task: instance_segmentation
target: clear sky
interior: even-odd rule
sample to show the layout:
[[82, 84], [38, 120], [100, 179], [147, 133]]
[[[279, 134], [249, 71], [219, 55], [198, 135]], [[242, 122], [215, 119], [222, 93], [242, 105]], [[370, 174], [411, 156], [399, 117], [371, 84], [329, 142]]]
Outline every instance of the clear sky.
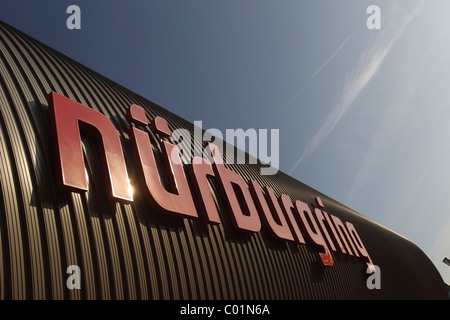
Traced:
[[[21, 30], [96, 71], [190, 121], [201, 120], [204, 128], [233, 129], [280, 129], [280, 169], [307, 184], [414, 242], [430, 257], [446, 281], [450, 283], [450, 268], [441, 262], [444, 256], [450, 256], [450, 18], [450, 0], [409, 0], [405, 1], [355, 0], [302, 1], [298, 0], [216, 0], [151, 1], [147, 0], [46, 1], [0, 0], [0, 19]], [[66, 9], [73, 3], [81, 8], [81, 30], [68, 30]], [[377, 4], [381, 10], [381, 30], [368, 30], [366, 8]]]

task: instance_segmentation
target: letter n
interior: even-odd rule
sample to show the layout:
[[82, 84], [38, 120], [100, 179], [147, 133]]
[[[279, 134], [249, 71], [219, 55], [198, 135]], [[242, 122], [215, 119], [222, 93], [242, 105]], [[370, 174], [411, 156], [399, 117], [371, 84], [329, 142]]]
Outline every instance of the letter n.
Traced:
[[48, 96], [50, 116], [53, 138], [53, 144], [55, 151], [55, 159], [58, 183], [60, 187], [66, 190], [80, 193], [88, 190], [87, 186], [86, 171], [81, 143], [80, 126], [87, 126], [92, 129], [92, 133], [97, 139], [101, 156], [103, 172], [105, 179], [111, 190], [113, 198], [120, 201], [129, 202], [133, 201], [122, 149], [118, 134], [114, 126], [107, 117], [99, 112], [85, 106], [69, 99], [52, 91]]

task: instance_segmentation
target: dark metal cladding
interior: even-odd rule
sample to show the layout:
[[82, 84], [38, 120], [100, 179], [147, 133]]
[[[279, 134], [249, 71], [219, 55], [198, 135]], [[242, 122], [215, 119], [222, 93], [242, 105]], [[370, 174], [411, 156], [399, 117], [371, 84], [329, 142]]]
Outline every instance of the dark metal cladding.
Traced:
[[[297, 244], [273, 238], [265, 228], [255, 234], [245, 234], [234, 229], [215, 183], [210, 183], [218, 205], [222, 223], [215, 225], [205, 224], [202, 219], [192, 220], [174, 217], [155, 211], [140, 192], [128, 130], [130, 126], [125, 117], [127, 108], [133, 104], [143, 107], [150, 120], [157, 116], [167, 119], [170, 129], [187, 128], [193, 132], [192, 124], [83, 66], [4, 23], [0, 23], [0, 297], [4, 299], [446, 299], [448, 295], [441, 276], [426, 255], [411, 242], [281, 172], [273, 176], [260, 176], [258, 165], [229, 165], [247, 181], [251, 179], [273, 188], [277, 196], [283, 193], [312, 205], [316, 196], [322, 197], [326, 211], [355, 226], [374, 263], [381, 268], [381, 290], [368, 290], [366, 265], [361, 259], [333, 252], [334, 267], [321, 267], [316, 257], [317, 249], [308, 244]], [[134, 204], [121, 204], [110, 200], [102, 178], [97, 146], [87, 133], [82, 133], [90, 189], [85, 195], [57, 190], [47, 99], [46, 95], [52, 91], [95, 109], [107, 116], [119, 131], [131, 183], [135, 186]], [[76, 264], [82, 269], [81, 290], [68, 290], [66, 268]], [[152, 144], [158, 149], [157, 137], [151, 134]], [[195, 141], [195, 148], [201, 148], [201, 141]]]

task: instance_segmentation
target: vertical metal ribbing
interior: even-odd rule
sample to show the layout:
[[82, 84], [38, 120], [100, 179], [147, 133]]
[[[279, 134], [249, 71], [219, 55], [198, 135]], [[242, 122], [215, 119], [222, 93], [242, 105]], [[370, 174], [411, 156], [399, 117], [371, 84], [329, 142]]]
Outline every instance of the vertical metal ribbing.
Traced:
[[227, 280], [227, 285], [230, 292], [230, 299], [242, 299], [241, 291], [237, 274], [236, 266], [233, 262], [233, 258], [232, 258], [230, 249], [228, 245], [224, 240], [225, 237], [223, 228], [217, 227], [213, 229], [215, 229], [215, 234], [222, 258], [221, 260], [225, 269], [225, 273]]
[[123, 218], [122, 213], [118, 204], [116, 204], [116, 211], [113, 217], [113, 225], [115, 229], [115, 234], [119, 241], [118, 242], [119, 255], [121, 268], [121, 272], [125, 274], [126, 278], [124, 286], [128, 287], [126, 289], [127, 294], [126, 298], [136, 300], [138, 295], [135, 280], [134, 269], [133, 269], [131, 256], [130, 252], [130, 248], [128, 244], [128, 238], [126, 232]]
[[83, 298], [90, 299], [94, 299], [97, 297], [94, 286], [95, 282], [94, 273], [92, 263], [92, 259], [90, 254], [91, 250], [91, 244], [88, 240], [88, 232], [84, 217], [85, 210], [83, 207], [82, 195], [73, 193], [72, 196], [72, 209], [71, 207], [72, 218], [75, 222], [76, 228], [74, 231], [77, 243], [78, 256], [80, 256], [80, 260], [78, 266], [81, 268], [83, 277], [82, 276], [84, 290], [81, 293]]
[[[33, 201], [32, 197], [33, 187], [31, 185], [34, 179], [34, 170], [31, 163], [31, 156], [28, 150], [36, 148], [32, 148], [28, 147], [34, 144], [35, 139], [29, 137], [30, 130], [27, 126], [26, 117], [21, 110], [20, 106], [27, 103], [20, 88], [26, 86], [16, 84], [18, 73], [14, 63], [2, 45], [0, 49], [1, 60], [4, 62], [0, 64], [0, 72], [2, 75], [2, 81], [4, 85], [9, 105], [15, 107], [9, 108], [2, 108], [2, 115], [5, 119], [6, 128], [12, 141], [11, 146], [14, 154], [17, 172], [18, 183], [17, 185], [20, 197], [19, 210], [22, 214], [27, 231], [27, 246], [29, 251], [31, 267], [30, 273], [31, 277], [31, 282], [28, 286], [30, 298], [39, 299], [45, 298], [45, 286], [44, 263], [42, 254], [41, 239], [39, 224], [40, 217], [36, 208], [30, 205]], [[25, 124], [25, 130], [22, 129]]]
[[[5, 254], [4, 263], [4, 267], [5, 279], [9, 280], [2, 283], [5, 289], [7, 297], [15, 299], [25, 299], [25, 282], [23, 278], [25, 273], [24, 251], [23, 244], [21, 223], [19, 218], [16, 213], [18, 210], [18, 205], [14, 193], [14, 185], [13, 168], [9, 156], [11, 153], [10, 148], [7, 144], [8, 138], [5, 134], [4, 123], [0, 117], [0, 145], [1, 149], [0, 156], [1, 161], [0, 172], [2, 197], [4, 205], [4, 211], [0, 212], [4, 215], [1, 220], [4, 224], [2, 226], [2, 237], [7, 232], [7, 242], [4, 243], [4, 248], [1, 253]], [[4, 100], [0, 90], [0, 104], [4, 105]]]
[[214, 260], [210, 247], [209, 239], [206, 235], [210, 233], [209, 232], [210, 227], [209, 225], [205, 231], [205, 236], [203, 236], [198, 240], [202, 243], [204, 254], [204, 258], [208, 269], [208, 273], [210, 277], [210, 294], [209, 299], [221, 299], [220, 287], [218, 283], [218, 274], [217, 267]]
[[261, 299], [275, 299], [276, 295], [275, 291], [276, 286], [276, 282], [274, 279], [274, 275], [271, 269], [271, 266], [266, 259], [265, 253], [261, 247], [261, 243], [262, 239], [259, 233], [255, 238], [253, 246], [253, 251], [257, 254], [258, 260], [257, 262], [262, 270], [261, 275], [262, 273], [262, 279], [263, 285], [267, 288], [264, 295]]
[[127, 276], [121, 272], [120, 259], [113, 227], [112, 221], [109, 219], [102, 219], [101, 224], [103, 233], [106, 237], [104, 242], [108, 244], [109, 254], [112, 270], [110, 269], [109, 271], [114, 280], [115, 294], [115, 299], [123, 299], [126, 297], [127, 289], [124, 285], [123, 277]]
[[49, 176], [48, 163], [43, 156], [49, 149], [46, 139], [42, 139], [45, 135], [45, 128], [42, 124], [42, 116], [38, 116], [43, 112], [39, 112], [40, 104], [36, 92], [31, 84], [35, 81], [33, 74], [20, 51], [17, 47], [17, 42], [12, 38], [7, 30], [3, 30], [5, 35], [3, 39], [7, 44], [5, 47], [9, 49], [23, 80], [21, 87], [25, 89], [24, 93], [26, 96], [28, 108], [22, 111], [22, 114], [27, 114], [28, 118], [22, 116], [23, 121], [30, 121], [25, 132], [37, 134], [26, 139], [30, 142], [35, 143], [31, 148], [30, 152], [35, 169], [36, 177], [36, 184], [39, 188], [33, 186], [33, 205], [37, 208], [39, 216], [43, 216], [44, 229], [45, 231], [42, 246], [44, 257], [48, 257], [48, 260], [43, 260], [49, 264], [46, 284], [49, 298], [54, 299], [63, 299], [63, 285], [61, 269], [60, 249], [57, 225], [54, 218], [53, 212], [54, 208], [48, 201], [53, 197], [47, 185]]
[[208, 235], [211, 241], [211, 253], [213, 257], [216, 268], [215, 270], [217, 275], [217, 281], [218, 290], [220, 291], [220, 295], [217, 299], [227, 300], [230, 299], [229, 293], [229, 289], [227, 284], [227, 280], [229, 280], [225, 278], [223, 259], [220, 255], [219, 249], [215, 235], [216, 232], [219, 227], [217, 226], [211, 226], [208, 230]]
[[[78, 260], [75, 256], [80, 256], [81, 252], [86, 253], [86, 244], [81, 246], [79, 242], [75, 242], [75, 247], [72, 242], [80, 235], [73, 231], [76, 230], [81, 230], [83, 235], [84, 233], [83, 222], [76, 218], [74, 223], [74, 216], [78, 217], [82, 214], [80, 210], [80, 206], [74, 203], [72, 214], [69, 213], [65, 208], [61, 210], [61, 217], [62, 225], [69, 228], [65, 230], [64, 237], [64, 242], [69, 256], [67, 260], [67, 265], [74, 264], [82, 266], [83, 276], [87, 276], [88, 279], [92, 275], [89, 256], [82, 257], [82, 260]], [[36, 60], [40, 66], [47, 70], [48, 78], [51, 88], [58, 88], [63, 81], [59, 79], [57, 72], [55, 75], [51, 70], [50, 65], [46, 59], [45, 53], [42, 55], [40, 50], [35, 47], [33, 41], [25, 41], [25, 43], [33, 47], [27, 51], [32, 54], [36, 53]], [[89, 282], [84, 282], [89, 284], [86, 289], [81, 292], [81, 296], [88, 298], [93, 298], [95, 295]], [[68, 296], [76, 299], [80, 297], [80, 293], [76, 291], [71, 291]], [[64, 87], [64, 90], [60, 89], [64, 92], [69, 92], [70, 88], [66, 86], [62, 85], [61, 88]], [[81, 263], [83, 261], [88, 264], [86, 266]], [[64, 271], [67, 266], [66, 266], [60, 271]], [[75, 238], [71, 236], [74, 234]], [[56, 219], [60, 218], [59, 215]]]
[[181, 257], [183, 259], [183, 263], [185, 267], [185, 271], [187, 274], [187, 278], [186, 283], [188, 288], [189, 294], [189, 299], [198, 299], [199, 295], [198, 294], [198, 287], [197, 285], [198, 277], [196, 277], [195, 264], [192, 257], [192, 253], [188, 246], [188, 242], [186, 228], [187, 222], [184, 223], [184, 228], [179, 230], [179, 232], [174, 235], [182, 253], [183, 253]]
[[192, 233], [193, 240], [193, 244], [196, 249], [200, 263], [201, 269], [201, 273], [203, 276], [203, 281], [204, 289], [203, 293], [204, 297], [203, 299], [213, 299], [213, 292], [211, 280], [212, 278], [211, 271], [208, 264], [204, 247], [202, 241], [201, 236]]
[[169, 230], [166, 226], [161, 226], [163, 227], [158, 228], [158, 235], [160, 240], [161, 246], [162, 258], [165, 262], [165, 266], [168, 277], [169, 293], [169, 299], [178, 300], [180, 299], [180, 294], [181, 290], [179, 282], [177, 281], [177, 277], [173, 254], [171, 250], [168, 238], [168, 234]]
[[279, 297], [284, 300], [285, 300], [289, 299], [290, 295], [289, 295], [291, 283], [292, 282], [289, 276], [287, 270], [285, 270], [285, 267], [282, 258], [282, 252], [279, 251], [281, 250], [273, 250], [272, 248], [271, 252], [273, 255], [275, 265], [278, 270], [278, 273], [279, 285], [281, 288], [281, 294], [283, 294]]
[[272, 293], [273, 287], [272, 289], [272, 284], [269, 273], [267, 269], [267, 266], [264, 261], [262, 255], [259, 251], [257, 242], [258, 242], [262, 239], [258, 236], [253, 237], [251, 243], [249, 247], [250, 252], [251, 255], [255, 256], [255, 264], [259, 270], [257, 274], [259, 276], [258, 281], [262, 287], [261, 292], [259, 299], [273, 299]]
[[[228, 236], [225, 230], [231, 226], [231, 222], [226, 219], [230, 218], [223, 213], [224, 207], [220, 199], [216, 193], [215, 199], [217, 202], [222, 223], [219, 234], [220, 235], [219, 239], [223, 246], [228, 265], [229, 265], [231, 276], [232, 277], [229, 281], [233, 287], [235, 292], [234, 299], [245, 299], [246, 295], [244, 287], [243, 271], [241, 271], [241, 267], [237, 262], [234, 244], [225, 240]], [[214, 192], [219, 192], [216, 188]]]
[[206, 299], [207, 291], [206, 287], [207, 287], [205, 276], [206, 275], [204, 271], [203, 261], [200, 256], [196, 242], [195, 236], [192, 229], [192, 220], [185, 220], [186, 231], [187, 243], [189, 247], [189, 251], [190, 251], [194, 265], [195, 274], [197, 279], [197, 295], [196, 299]]
[[[149, 299], [161, 299], [161, 291], [159, 283], [160, 282], [157, 271], [157, 261], [153, 254], [153, 250], [151, 246], [148, 232], [145, 224], [139, 222], [139, 218], [137, 217], [137, 222], [140, 227], [140, 234], [142, 238], [142, 250], [144, 261], [143, 260], [145, 270], [147, 275], [148, 283], [147, 288]], [[137, 213], [134, 214], [137, 216]]]
[[252, 300], [254, 299], [253, 286], [254, 282], [252, 282], [252, 278], [249, 271], [249, 266], [248, 266], [245, 258], [242, 251], [242, 243], [237, 243], [236, 248], [237, 253], [238, 261], [237, 263], [242, 266], [244, 279], [244, 282], [246, 286], [247, 295], [245, 297], [246, 300]]
[[[5, 277], [11, 274], [4, 269], [9, 269], [9, 264], [4, 262], [4, 257], [8, 256], [8, 251], [4, 252], [7, 247], [7, 241], [8, 239], [7, 235], [6, 222], [4, 221], [5, 213], [5, 208], [2, 189], [1, 180], [0, 181], [0, 266], [2, 266], [0, 269], [0, 283], [4, 285], [0, 285], [0, 299], [6, 299], [8, 285], [7, 284], [7, 278]], [[1, 142], [0, 146], [1, 148]], [[1, 178], [1, 173], [0, 176]], [[1, 137], [0, 140], [1, 141]]]
[[[60, 248], [62, 252], [63, 256], [58, 259], [58, 257], [49, 257], [50, 263], [54, 264], [51, 274], [54, 280], [52, 282], [52, 298], [56, 299], [60, 298], [61, 291], [64, 288], [59, 280], [65, 270], [62, 266], [77, 264], [77, 261], [74, 244], [70, 216], [66, 206], [62, 206], [61, 209], [56, 211], [56, 215], [52, 215], [52, 205], [56, 196], [55, 191], [50, 191], [51, 195], [50, 197], [47, 190], [48, 186], [52, 186], [52, 183], [40, 183], [44, 186], [43, 197], [46, 202], [44, 209], [47, 234], [50, 243], [54, 245], [54, 249], [48, 251], [54, 255], [58, 252], [56, 241], [63, 244]], [[43, 157], [43, 163], [49, 165], [48, 161], [50, 148], [48, 146], [49, 139], [48, 126], [48, 121], [46, 115], [40, 107], [39, 103], [46, 103], [45, 93], [55, 88], [49, 82], [45, 65], [43, 70], [42, 65], [39, 61], [39, 57], [34, 57], [37, 50], [29, 49], [28, 46], [30, 43], [26, 41], [26, 37], [17, 37], [12, 30], [11, 41], [14, 41], [23, 59], [29, 67], [30, 72], [26, 72], [29, 76], [29, 83], [33, 83], [35, 86], [30, 86], [31, 91], [36, 88], [37, 103], [31, 109], [36, 125], [39, 129], [41, 138], [36, 141], [41, 142], [48, 155]], [[80, 298], [80, 294], [77, 290], [69, 292], [65, 291], [63, 296], [75, 299]], [[52, 174], [43, 174], [48, 179], [52, 179]], [[10, 31], [6, 29], [3, 29], [5, 33]], [[55, 223], [52, 223], [53, 216]], [[61, 267], [57, 264], [60, 263]]]
[[166, 300], [171, 299], [169, 277], [168, 270], [164, 261], [164, 257], [157, 228], [149, 228], [149, 232], [151, 241], [151, 243], [155, 245], [151, 248], [154, 250], [153, 255], [154, 259], [159, 263], [156, 264], [157, 270], [156, 277], [160, 280], [159, 284], [160, 288], [159, 290], [161, 293], [159, 298]]
[[[279, 255], [280, 257], [282, 267], [285, 271], [286, 281], [289, 285], [286, 287], [288, 291], [285, 299], [301, 299], [301, 293], [299, 289], [299, 286], [301, 282], [299, 278], [299, 274], [296, 269], [294, 261], [290, 261], [292, 257], [290, 255], [293, 247], [298, 247], [294, 244], [288, 244], [285, 249], [281, 251]], [[303, 269], [306, 266], [302, 264], [300, 265]]]
[[[92, 243], [92, 247], [93, 252], [97, 261], [96, 265], [97, 273], [97, 279], [96, 283], [99, 288], [98, 291], [99, 298], [107, 300], [112, 299], [114, 292], [110, 285], [111, 281], [108, 265], [109, 265], [108, 260], [106, 256], [106, 251], [102, 235], [102, 230], [100, 225], [99, 218], [93, 218], [89, 234]], [[88, 211], [93, 212], [100, 212], [97, 208], [93, 208]], [[88, 205], [92, 206], [89, 195], [86, 196], [88, 197], [87, 201]]]
[[263, 293], [262, 284], [259, 269], [256, 265], [256, 257], [250, 254], [249, 248], [251, 244], [251, 237], [246, 243], [241, 246], [242, 255], [246, 262], [250, 280], [252, 291], [252, 296], [249, 298], [253, 300], [259, 299]]
[[184, 300], [189, 299], [189, 295], [187, 283], [187, 279], [180, 251], [176, 239], [176, 234], [180, 231], [176, 228], [171, 227], [173, 228], [168, 228], [167, 233], [167, 242], [171, 252], [173, 266], [174, 272], [174, 277], [176, 280], [178, 288], [178, 294], [177, 299]]
[[[86, 219], [86, 221], [91, 222], [86, 224], [87, 235], [92, 245], [93, 259], [93, 271], [98, 279], [95, 283], [98, 291], [99, 298], [108, 300], [113, 298], [115, 293], [111, 286], [112, 278], [112, 273], [109, 272], [111, 264], [109, 256], [107, 256], [107, 248], [105, 248], [104, 240], [104, 236], [100, 221], [103, 204], [101, 203], [104, 197], [102, 197], [97, 184], [93, 182], [95, 181], [92, 172], [98, 172], [99, 168], [94, 161], [89, 161], [90, 157], [86, 157], [86, 169], [90, 184], [90, 192], [85, 194], [86, 211], [89, 215]], [[84, 154], [94, 152], [95, 146], [93, 146], [89, 143], [84, 143], [83, 145], [86, 150]]]
[[148, 290], [148, 283], [141, 248], [143, 244], [139, 236], [139, 232], [136, 226], [132, 210], [130, 205], [124, 205], [122, 211], [125, 215], [124, 220], [127, 233], [131, 239], [131, 243], [133, 254], [132, 254], [134, 273], [136, 277], [135, 281], [138, 288], [138, 294], [137, 298], [142, 299], [149, 299]]
[[219, 269], [218, 271], [222, 289], [223, 299], [235, 299], [235, 289], [233, 285], [233, 280], [228, 259], [227, 258], [225, 250], [221, 241], [220, 234], [222, 231], [219, 226], [214, 226], [210, 229], [212, 231], [210, 235], [214, 238], [214, 246], [213, 250], [215, 254], [217, 264]]

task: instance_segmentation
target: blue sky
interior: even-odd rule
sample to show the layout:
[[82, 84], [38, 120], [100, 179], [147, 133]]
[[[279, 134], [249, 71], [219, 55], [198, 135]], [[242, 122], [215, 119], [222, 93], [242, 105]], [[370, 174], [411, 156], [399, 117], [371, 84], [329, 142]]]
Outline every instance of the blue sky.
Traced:
[[[432, 259], [445, 281], [450, 282], [450, 268], [441, 262], [444, 256], [450, 256], [450, 180], [450, 18], [450, 2], [445, 0], [369, 1], [344, 0], [312, 1], [288, 0], [194, 1], [101, 0], [91, 1], [17, 1], [0, 1], [0, 19], [21, 30], [85, 65], [190, 121], [201, 120], [204, 128], [276, 129], [280, 129], [280, 169], [416, 243]], [[68, 30], [66, 8], [74, 3], [81, 8], [81, 30]], [[369, 30], [366, 26], [368, 5], [378, 5], [381, 10], [381, 30]]]

